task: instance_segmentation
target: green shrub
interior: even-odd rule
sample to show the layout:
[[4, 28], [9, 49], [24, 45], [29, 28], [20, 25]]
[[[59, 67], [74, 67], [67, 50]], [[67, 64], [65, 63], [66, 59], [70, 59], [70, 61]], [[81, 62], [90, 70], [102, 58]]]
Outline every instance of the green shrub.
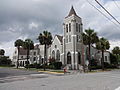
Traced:
[[113, 64], [113, 65], [106, 62], [104, 62], [104, 67], [107, 68], [111, 68], [112, 69], [117, 68], [117, 66]]
[[103, 68], [99, 65], [95, 66], [91, 66], [92, 71], [93, 70], [99, 69]]
[[26, 64], [25, 68], [36, 68], [37, 69], [42, 68], [41, 64], [33, 63], [35, 64], [28, 64], [28, 67]]
[[54, 65], [54, 69], [61, 69], [62, 65], [62, 62], [54, 62], [53, 65]]

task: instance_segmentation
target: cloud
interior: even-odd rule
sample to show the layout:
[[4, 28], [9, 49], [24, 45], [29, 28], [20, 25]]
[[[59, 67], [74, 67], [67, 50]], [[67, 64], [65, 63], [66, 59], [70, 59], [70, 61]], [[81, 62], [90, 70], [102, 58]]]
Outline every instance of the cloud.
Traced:
[[[105, 37], [110, 40], [114, 40], [115, 39], [119, 40], [120, 36], [119, 37], [120, 30], [115, 28], [117, 27], [103, 16], [96, 10], [90, 5], [88, 3], [86, 0], [0, 0], [0, 46], [6, 49], [6, 51], [9, 51], [8, 47], [13, 48], [14, 48], [14, 41], [18, 39], [19, 38], [23, 39], [27, 38], [31, 38], [35, 43], [39, 43], [38, 42], [36, 39], [40, 32], [44, 31], [42, 30], [47, 30], [51, 32], [53, 35], [58, 34], [63, 34], [62, 24], [65, 16], [66, 17], [68, 15], [71, 5], [73, 5], [77, 13], [82, 19], [84, 27], [84, 29], [90, 28], [95, 29], [96, 32], [98, 32], [99, 36]], [[115, 5], [112, 1], [101, 0], [101, 3], [119, 20], [120, 20], [119, 15], [120, 17], [120, 11]], [[104, 12], [96, 2], [92, 0], [88, 0], [97, 7]], [[11, 55], [11, 52], [7, 52], [7, 55]], [[120, 3], [119, 1], [116, 1], [119, 5]], [[108, 14], [106, 13], [105, 13], [106, 15]], [[8, 46], [5, 45], [8, 44]]]

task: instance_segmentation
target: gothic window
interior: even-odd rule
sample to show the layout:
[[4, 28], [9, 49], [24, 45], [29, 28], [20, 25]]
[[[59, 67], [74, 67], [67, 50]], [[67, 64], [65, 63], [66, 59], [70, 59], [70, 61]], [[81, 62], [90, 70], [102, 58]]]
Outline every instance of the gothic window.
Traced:
[[57, 48], [57, 45], [55, 45], [55, 48]]
[[66, 24], [66, 32], [68, 32], [68, 24]]
[[71, 35], [69, 35], [69, 42], [71, 42]]
[[35, 58], [34, 56], [33, 61], [36, 61], [36, 57]]
[[107, 61], [107, 56], [105, 56], [105, 61]]
[[78, 54], [78, 64], [81, 64], [81, 55], [79, 51]]
[[55, 51], [53, 49], [52, 54], [52, 58], [56, 59], [55, 58]]
[[81, 32], [82, 30], [82, 26], [83, 24], [81, 22], [80, 27]]
[[61, 51], [57, 50], [56, 55], [56, 60], [60, 61], [60, 52]]
[[71, 23], [69, 23], [69, 32], [71, 32]]
[[66, 36], [66, 43], [68, 43], [68, 36]]
[[34, 55], [36, 55], [36, 52], [34, 52]]
[[79, 33], [81, 30], [81, 25], [79, 23]]
[[79, 36], [77, 34], [77, 42], [79, 42]]
[[78, 32], [78, 23], [76, 23], [76, 32]]
[[71, 64], [71, 53], [69, 51], [67, 54], [67, 64]]

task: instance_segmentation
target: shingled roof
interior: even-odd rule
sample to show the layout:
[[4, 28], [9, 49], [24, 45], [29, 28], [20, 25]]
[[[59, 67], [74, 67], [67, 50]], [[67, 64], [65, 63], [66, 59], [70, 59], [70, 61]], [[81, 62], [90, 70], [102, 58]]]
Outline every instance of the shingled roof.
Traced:
[[76, 13], [73, 7], [74, 6], [72, 6], [70, 11], [67, 17], [64, 18], [66, 18], [70, 16], [74, 15], [78, 17], [79, 17]]
[[63, 39], [62, 41], [63, 37], [64, 36], [56, 35], [61, 43], [62, 45], [63, 41]]
[[25, 48], [20, 48], [19, 55], [27, 55], [27, 50], [23, 49]]

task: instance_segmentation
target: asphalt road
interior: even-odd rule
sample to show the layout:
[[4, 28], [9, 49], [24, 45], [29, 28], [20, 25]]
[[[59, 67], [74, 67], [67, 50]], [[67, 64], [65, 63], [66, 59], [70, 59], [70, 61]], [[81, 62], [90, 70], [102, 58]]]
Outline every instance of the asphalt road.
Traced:
[[25, 70], [16, 69], [6, 68], [0, 68], [0, 78], [3, 78], [12, 76], [16, 76], [25, 75], [36, 74], [40, 74], [40, 72], [33, 71]]
[[[120, 70], [115, 70], [113, 71], [106, 72], [92, 73], [88, 73], [84, 74], [78, 73], [70, 75], [66, 75], [60, 76], [51, 75], [47, 77], [41, 78], [31, 79], [27, 79], [26, 81], [26, 79], [22, 81], [21, 79], [21, 81], [17, 80], [18, 81], [4, 83], [0, 83], [0, 90], [120, 90], [120, 88], [117, 87], [120, 87]], [[48, 74], [34, 74], [32, 75], [42, 76], [40, 75], [45, 76]]]

